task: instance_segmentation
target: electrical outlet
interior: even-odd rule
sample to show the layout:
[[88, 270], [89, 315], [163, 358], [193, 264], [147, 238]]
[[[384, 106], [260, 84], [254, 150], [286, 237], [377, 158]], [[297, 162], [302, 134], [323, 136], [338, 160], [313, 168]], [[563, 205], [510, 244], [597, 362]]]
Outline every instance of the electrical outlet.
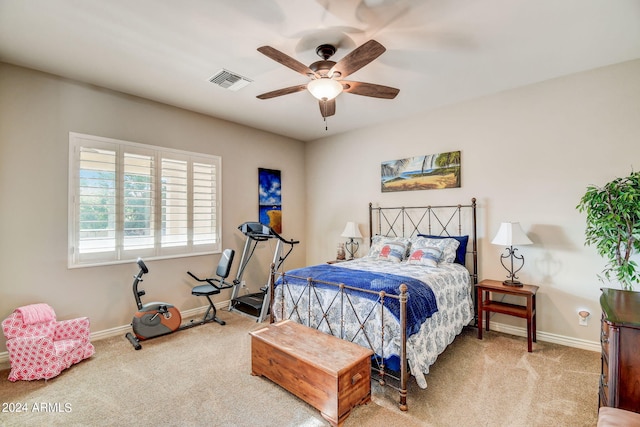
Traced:
[[581, 310], [578, 312], [579, 324], [579, 325], [584, 326], [588, 326], [588, 319], [590, 315], [589, 311], [585, 310]]

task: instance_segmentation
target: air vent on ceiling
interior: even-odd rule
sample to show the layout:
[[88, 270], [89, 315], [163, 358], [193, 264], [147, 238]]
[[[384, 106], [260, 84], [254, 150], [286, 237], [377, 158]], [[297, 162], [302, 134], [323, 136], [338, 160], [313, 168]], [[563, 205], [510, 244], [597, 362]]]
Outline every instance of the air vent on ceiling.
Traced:
[[222, 69], [210, 78], [209, 77], [209, 81], [224, 88], [229, 90], [236, 91], [252, 82], [252, 80], [229, 71], [224, 69]]

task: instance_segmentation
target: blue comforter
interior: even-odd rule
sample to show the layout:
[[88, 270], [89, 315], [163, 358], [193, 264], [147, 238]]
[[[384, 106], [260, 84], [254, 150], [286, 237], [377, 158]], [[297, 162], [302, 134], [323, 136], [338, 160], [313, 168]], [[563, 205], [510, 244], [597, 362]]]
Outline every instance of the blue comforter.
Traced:
[[[288, 283], [305, 285], [307, 281], [289, 276], [291, 275], [336, 283], [342, 283], [349, 286], [376, 291], [384, 291], [388, 294], [399, 295], [399, 288], [402, 283], [408, 286], [407, 321], [407, 332], [409, 336], [418, 332], [422, 323], [438, 311], [435, 295], [429, 286], [421, 281], [410, 277], [345, 268], [334, 265], [323, 264], [287, 271], [285, 278]], [[393, 298], [385, 299], [385, 307], [399, 320], [399, 301]], [[377, 300], [377, 295], [366, 293], [358, 293], [358, 295], [372, 300]], [[322, 283], [315, 286], [323, 287]]]

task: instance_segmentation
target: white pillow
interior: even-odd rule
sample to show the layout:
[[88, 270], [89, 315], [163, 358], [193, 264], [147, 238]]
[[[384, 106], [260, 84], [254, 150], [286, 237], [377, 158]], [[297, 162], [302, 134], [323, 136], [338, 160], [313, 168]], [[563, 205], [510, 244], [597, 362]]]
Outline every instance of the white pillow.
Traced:
[[399, 242], [386, 242], [382, 247], [380, 252], [378, 255], [378, 259], [385, 260], [396, 263], [402, 262], [406, 255], [406, 246]]
[[410, 241], [408, 238], [379, 236], [373, 236], [372, 243], [367, 257], [386, 260], [394, 262], [401, 262], [407, 257], [409, 248]]
[[442, 253], [438, 262], [453, 263], [456, 258], [456, 252], [459, 245], [460, 244], [458, 240], [451, 238], [436, 239], [425, 237], [415, 237], [411, 239], [411, 250], [414, 251], [418, 249], [433, 248], [439, 249]]
[[432, 267], [437, 267], [439, 261], [442, 255], [442, 251], [438, 248], [434, 247], [426, 247], [422, 248], [413, 248], [411, 253], [407, 260], [407, 264], [415, 264], [424, 265]]

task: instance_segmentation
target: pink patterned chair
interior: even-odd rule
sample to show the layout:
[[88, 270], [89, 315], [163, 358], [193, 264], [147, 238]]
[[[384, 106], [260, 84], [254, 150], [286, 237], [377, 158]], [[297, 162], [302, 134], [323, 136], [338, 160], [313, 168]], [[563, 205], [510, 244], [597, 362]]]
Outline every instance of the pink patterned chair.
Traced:
[[93, 355], [95, 350], [89, 339], [90, 329], [89, 319], [85, 317], [63, 321], [56, 321], [56, 316], [53, 308], [46, 304], [33, 304], [18, 308], [2, 322], [2, 329], [5, 337], [11, 368], [8, 378], [10, 381], [48, 379], [56, 376], [63, 370]]

